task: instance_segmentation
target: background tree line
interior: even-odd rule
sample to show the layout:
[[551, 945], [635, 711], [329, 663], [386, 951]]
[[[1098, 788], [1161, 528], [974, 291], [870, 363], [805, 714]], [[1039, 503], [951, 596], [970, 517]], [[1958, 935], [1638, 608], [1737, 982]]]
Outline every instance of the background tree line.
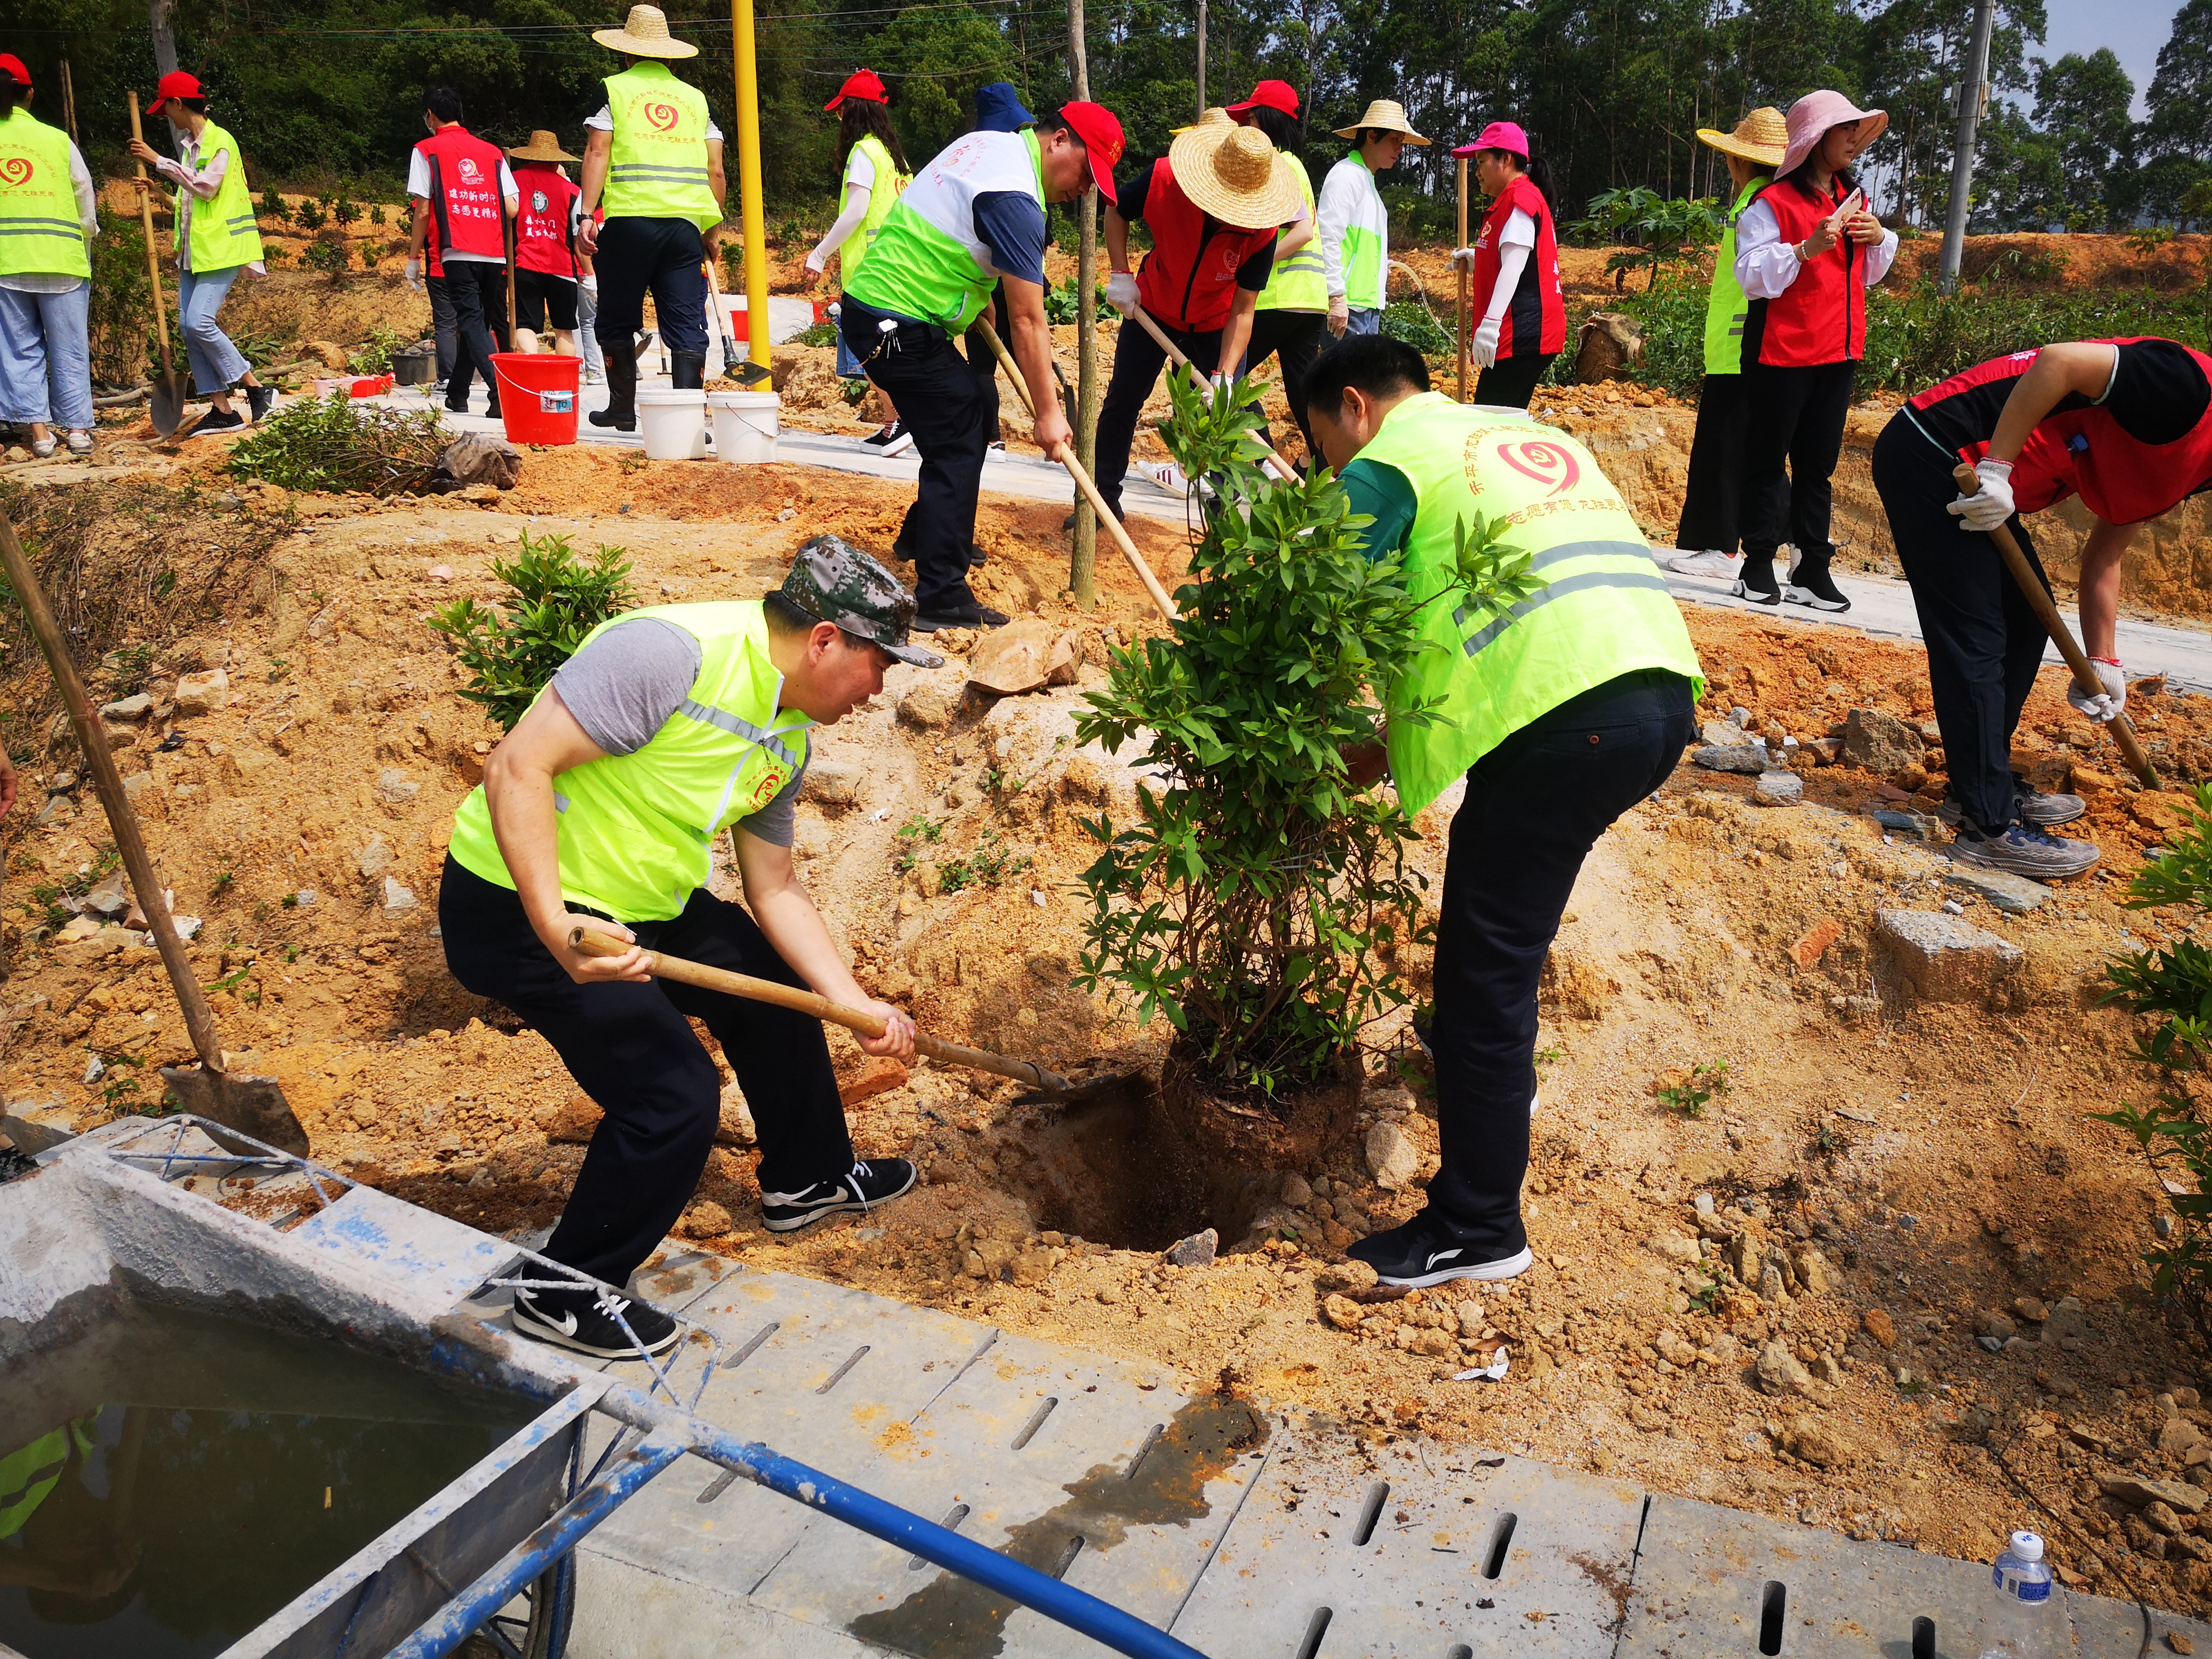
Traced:
[[[1242, 95], [1261, 76], [1288, 79], [1303, 92], [1307, 157], [1322, 167], [1341, 149], [1327, 130], [1352, 119], [1370, 96], [1398, 97], [1437, 148], [1408, 153], [1389, 191], [1407, 232], [1436, 235], [1451, 223], [1453, 176], [1447, 148], [1499, 116], [1521, 120], [1553, 167], [1566, 219], [1601, 191], [1642, 185], [1668, 198], [1722, 192], [1726, 172], [1693, 137], [1698, 125], [1730, 126], [1744, 109], [1829, 85], [1891, 112], [1892, 128], [1869, 160], [1877, 207], [1910, 224], [1940, 224], [1950, 166], [1957, 88], [1973, 16], [1966, 0], [1210, 0], [1207, 94], [1212, 102]], [[324, 187], [350, 179], [357, 195], [397, 198], [426, 84], [447, 81], [463, 89], [472, 129], [502, 143], [550, 127], [574, 150], [614, 62], [588, 32], [621, 21], [625, 0], [491, 0], [471, 15], [400, 0], [156, 0], [167, 9], [182, 65], [202, 77], [263, 184]], [[2143, 220], [2185, 225], [2212, 211], [2212, 0], [2186, 0], [2158, 59], [2144, 123], [2130, 118], [2135, 88], [2110, 50], [2044, 61], [2045, 0], [2000, 0], [1990, 67], [1997, 94], [1982, 130], [1974, 228], [2121, 228]], [[834, 191], [834, 122], [820, 108], [857, 64], [884, 76], [908, 159], [918, 163], [964, 129], [976, 87], [1005, 78], [1041, 112], [1067, 95], [1066, 9], [1039, 0], [758, 0], [765, 188], [773, 214], [817, 208]], [[149, 94], [156, 76], [145, 0], [3, 0], [0, 42], [32, 66], [46, 118], [61, 118], [58, 62], [70, 61], [82, 139], [95, 167], [120, 167], [125, 88]], [[1091, 0], [1086, 9], [1091, 85], [1126, 121], [1134, 161], [1156, 156], [1198, 107], [1194, 0]], [[702, 50], [678, 71], [702, 89], [733, 137], [733, 58], [728, 15], [666, 0], [675, 31]]]

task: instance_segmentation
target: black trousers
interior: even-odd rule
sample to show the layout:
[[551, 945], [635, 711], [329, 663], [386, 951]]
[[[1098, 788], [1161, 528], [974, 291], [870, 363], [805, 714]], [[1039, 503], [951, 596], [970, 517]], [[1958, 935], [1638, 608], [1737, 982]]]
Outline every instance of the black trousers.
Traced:
[[[907, 513], [898, 541], [915, 563], [917, 613], [927, 618], [972, 614], [978, 604], [968, 583], [969, 550], [973, 543], [981, 471], [988, 444], [996, 435], [996, 392], [986, 398], [977, 374], [944, 330], [880, 312], [848, 295], [842, 303], [839, 325], [843, 338], [872, 383], [888, 392], [914, 438], [921, 463], [917, 495]], [[885, 319], [903, 325], [888, 336], [878, 325]]]
[[[1872, 451], [1872, 470], [1926, 640], [1932, 697], [1942, 737], [1950, 798], [1982, 829], [1996, 834], [2014, 822], [2016, 811], [2010, 762], [2013, 738], [2043, 659], [2049, 636], [1987, 534], [1971, 531], [1945, 508], [1960, 493], [1949, 471], [1959, 459], [1942, 451], [1901, 413], [1887, 425]], [[2016, 513], [2008, 526], [2047, 591], [2050, 586], [2031, 536]]]
[[1500, 361], [1492, 367], [1480, 371], [1473, 400], [1478, 404], [1528, 409], [1535, 386], [1558, 354], [1524, 353]]
[[1306, 374], [1331, 343], [1324, 313], [1262, 308], [1255, 313], [1242, 372], [1248, 374], [1273, 354], [1279, 364], [1284, 395], [1315, 466], [1322, 465], [1309, 422], [1305, 386]]
[[476, 261], [447, 261], [444, 281], [455, 315], [456, 350], [447, 386], [447, 407], [458, 410], [465, 407], [472, 376], [481, 375], [486, 386], [494, 411], [499, 407], [498, 386], [490, 356], [509, 349], [505, 265]]
[[[685, 1018], [700, 1018], [722, 1046], [752, 1112], [763, 1153], [757, 1176], [763, 1192], [793, 1192], [849, 1170], [854, 1159], [822, 1023], [802, 1014], [662, 981], [578, 985], [536, 939], [516, 893], [478, 877], [448, 857], [442, 873], [438, 910], [448, 968], [468, 990], [504, 1003], [552, 1044], [574, 1079], [604, 1111], [562, 1218], [544, 1250], [551, 1258], [620, 1287], [664, 1237], [692, 1198], [719, 1124], [719, 1073]], [[793, 986], [802, 986], [743, 908], [699, 890], [676, 920], [632, 924], [632, 931], [649, 947]]]
[[457, 319], [452, 298], [444, 276], [426, 274], [425, 282], [431, 309], [435, 350], [436, 379], [441, 382], [448, 380], [458, 356]]
[[981, 313], [963, 338], [963, 356], [986, 405], [987, 442], [999, 441], [1000, 404], [997, 381], [998, 364], [989, 340], [985, 337], [985, 331], [1008, 331], [1008, 313], [1003, 281], [994, 289], [993, 305]]
[[1743, 551], [1749, 557], [1770, 562], [1784, 540], [1794, 544], [1804, 559], [1825, 564], [1831, 556], [1832, 477], [1839, 454], [1856, 363], [1850, 360], [1805, 368], [1749, 363], [1745, 369], [1746, 418], [1741, 502]]
[[[1747, 406], [1744, 374], [1707, 374], [1702, 382], [1684, 502], [1674, 546], [1691, 551], [1715, 550], [1734, 556], [1742, 538], [1745, 433]], [[1773, 506], [1786, 513], [1787, 495], [1781, 495]]]
[[[1133, 319], [1120, 326], [1110, 378], [1099, 410], [1096, 435], [1096, 483], [1103, 498], [1118, 516], [1121, 516], [1121, 488], [1141, 410], [1168, 360], [1165, 352], [1148, 331]], [[1216, 373], [1222, 337], [1220, 330], [1193, 334], [1163, 325], [1163, 330], [1203, 374]]]
[[1428, 1188], [1428, 1207], [1484, 1260], [1525, 1248], [1519, 1200], [1528, 1159], [1540, 977], [1584, 857], [1608, 824], [1666, 781], [1697, 730], [1690, 681], [1665, 671], [1640, 671], [1593, 688], [1515, 732], [1468, 771], [1465, 799], [1451, 824], [1436, 951], [1434, 1030], [1442, 1167]]
[[643, 302], [649, 291], [654, 303], [657, 329], [668, 351], [704, 354], [708, 350], [707, 279], [701, 266], [706, 254], [700, 229], [689, 220], [625, 217], [607, 219], [599, 234], [594, 261], [599, 287], [594, 331], [604, 354], [619, 351], [627, 356], [643, 323]]

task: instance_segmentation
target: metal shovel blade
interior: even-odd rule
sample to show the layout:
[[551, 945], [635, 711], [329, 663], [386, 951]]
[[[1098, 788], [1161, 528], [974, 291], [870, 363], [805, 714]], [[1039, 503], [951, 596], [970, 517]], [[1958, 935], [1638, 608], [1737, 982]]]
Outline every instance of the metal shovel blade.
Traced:
[[185, 398], [185, 377], [173, 374], [164, 374], [152, 377], [149, 405], [150, 418], [157, 433], [163, 437], [173, 436], [183, 422]]
[[161, 1067], [161, 1073], [184, 1110], [251, 1136], [264, 1144], [303, 1158], [310, 1153], [309, 1139], [275, 1079], [212, 1072], [204, 1068]]

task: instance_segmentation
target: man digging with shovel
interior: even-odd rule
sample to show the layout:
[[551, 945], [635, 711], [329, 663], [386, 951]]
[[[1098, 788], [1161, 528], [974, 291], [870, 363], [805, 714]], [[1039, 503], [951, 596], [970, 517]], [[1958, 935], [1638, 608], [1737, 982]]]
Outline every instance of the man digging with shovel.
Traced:
[[[605, 1112], [545, 1255], [616, 1289], [518, 1291], [513, 1323], [525, 1335], [608, 1358], [660, 1351], [677, 1339], [672, 1319], [617, 1293], [690, 1202], [720, 1121], [719, 1073], [687, 1022], [703, 1020], [735, 1071], [758, 1128], [763, 1222], [770, 1231], [793, 1231], [838, 1212], [865, 1211], [911, 1188], [916, 1170], [907, 1160], [855, 1160], [821, 1022], [791, 1011], [647, 977], [641, 948], [606, 957], [579, 951], [569, 938], [576, 928], [817, 993], [882, 1018], [884, 1034], [860, 1042], [867, 1054], [911, 1060], [916, 1036], [908, 1016], [860, 990], [793, 869], [793, 812], [813, 726], [835, 722], [878, 693], [892, 659], [934, 668], [943, 659], [907, 642], [915, 600], [874, 558], [826, 535], [802, 546], [781, 589], [761, 600], [659, 606], [624, 613], [594, 629], [487, 761], [484, 782], [460, 807], [441, 886], [440, 918], [449, 969], [465, 987], [514, 1009], [552, 1045], [576, 1082]], [[714, 839], [731, 829], [745, 907], [708, 892]]]

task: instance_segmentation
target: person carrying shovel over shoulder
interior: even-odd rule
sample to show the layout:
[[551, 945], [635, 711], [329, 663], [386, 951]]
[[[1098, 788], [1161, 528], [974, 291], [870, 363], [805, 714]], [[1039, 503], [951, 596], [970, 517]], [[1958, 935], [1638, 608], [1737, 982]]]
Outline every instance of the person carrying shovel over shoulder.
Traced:
[[[1940, 815], [1960, 831], [1949, 851], [1959, 860], [2047, 881], [2083, 873], [2100, 855], [2091, 843], [2048, 833], [2086, 811], [2079, 795], [2036, 793], [2010, 765], [2011, 744], [2048, 643], [2046, 630], [1986, 532], [2007, 528], [2047, 589], [2033, 540], [2021, 518], [2076, 494], [2094, 517], [2081, 553], [2078, 597], [2082, 641], [2103, 686], [2094, 696], [2069, 684], [2068, 702], [2094, 723], [2108, 722], [2125, 707], [2128, 690], [2115, 639], [2122, 557], [2137, 526], [2212, 485], [2212, 357], [2167, 339], [2126, 338], [2051, 344], [1985, 362], [1917, 395], [1886, 426], [1873, 448], [1872, 469], [1927, 642], [1931, 694], [1942, 733], [1949, 786]], [[1953, 472], [1972, 464], [1980, 488], [1963, 495]]]
[[[487, 760], [484, 781], [458, 811], [438, 904], [447, 962], [462, 986], [503, 1003], [538, 1030], [604, 1114], [546, 1255], [616, 1289], [519, 1291], [513, 1321], [522, 1334], [593, 1356], [635, 1357], [613, 1315], [620, 1312], [647, 1352], [672, 1344], [677, 1328], [664, 1314], [617, 1294], [690, 1201], [720, 1123], [719, 1073], [686, 1020], [703, 1020], [735, 1072], [758, 1128], [763, 1224], [775, 1233], [886, 1202], [912, 1188], [916, 1170], [904, 1159], [855, 1160], [822, 1024], [802, 1013], [647, 977], [636, 950], [608, 957], [580, 953], [568, 941], [578, 927], [737, 972], [812, 990], [884, 1018], [884, 1034], [860, 1044], [868, 1054], [912, 1059], [915, 1029], [904, 1013], [860, 990], [793, 868], [793, 811], [815, 726], [834, 723], [878, 693], [893, 659], [934, 668], [944, 659], [907, 641], [914, 600], [874, 558], [828, 535], [803, 545], [782, 587], [761, 600], [665, 605], [624, 613], [596, 628]], [[744, 906], [708, 892], [714, 838], [731, 830]]]
[[[1422, 610], [1425, 651], [1405, 682], [1380, 688], [1388, 712], [1421, 709], [1429, 718], [1388, 725], [1387, 763], [1404, 810], [1415, 813], [1464, 776], [1465, 798], [1453, 817], [1436, 939], [1434, 1030], [1442, 1164], [1418, 1216], [1351, 1247], [1387, 1284], [1425, 1286], [1455, 1279], [1507, 1279], [1532, 1264], [1519, 1204], [1534, 1104], [1538, 981], [1584, 857], [1607, 826], [1666, 781], [1694, 733], [1702, 672], [1681, 618], [1634, 518], [1582, 445], [1522, 416], [1501, 417], [1432, 392], [1423, 357], [1405, 343], [1381, 336], [1350, 338], [1323, 355], [1308, 377], [1309, 415], [1324, 456], [1342, 478], [1352, 511], [1373, 519], [1364, 536], [1370, 557], [1401, 556], [1401, 580]], [[1504, 521], [1506, 544], [1528, 554], [1545, 586], [1502, 613], [1454, 603], [1460, 533], [1481, 519]], [[1371, 780], [1383, 757], [1352, 757], [1354, 785]]]

